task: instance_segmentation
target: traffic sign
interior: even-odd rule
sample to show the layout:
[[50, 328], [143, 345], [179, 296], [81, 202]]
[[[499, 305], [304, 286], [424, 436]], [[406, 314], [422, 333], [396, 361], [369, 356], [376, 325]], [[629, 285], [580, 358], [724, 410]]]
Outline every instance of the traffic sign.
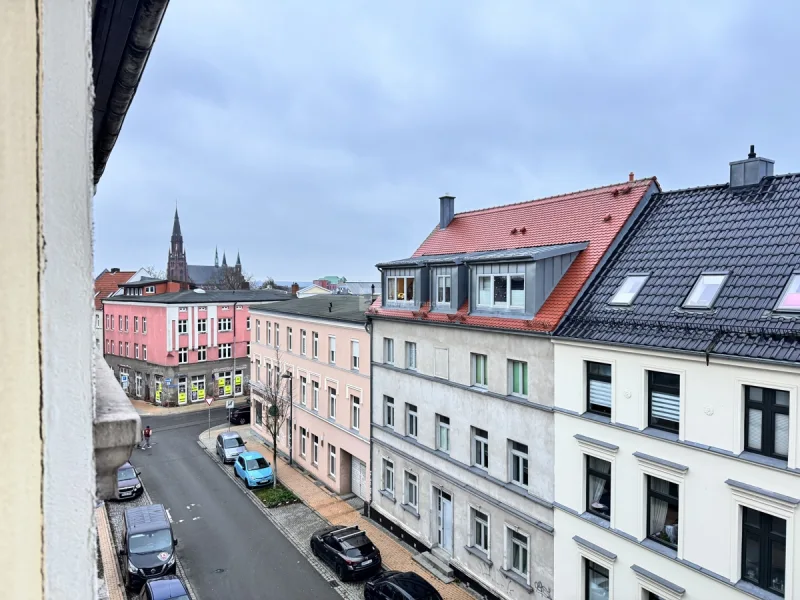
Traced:
[[226, 409], [233, 409], [234, 407], [235, 401], [232, 399], [228, 400], [226, 400]]
[[172, 378], [165, 378], [164, 380], [164, 384], [166, 385], [170, 385], [172, 380], [170, 379]]
[[123, 373], [124, 374], [120, 374], [120, 378], [122, 382], [127, 382], [128, 380], [128, 375]]
[[210, 406], [212, 404], [213, 400], [214, 399], [210, 396], [208, 396], [205, 398], [206, 404]]

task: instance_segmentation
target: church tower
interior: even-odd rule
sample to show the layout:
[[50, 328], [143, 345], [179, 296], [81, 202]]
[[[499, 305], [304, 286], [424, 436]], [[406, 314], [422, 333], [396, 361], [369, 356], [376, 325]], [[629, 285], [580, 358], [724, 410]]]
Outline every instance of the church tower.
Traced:
[[187, 262], [180, 225], [177, 207], [176, 204], [172, 234], [171, 238], [167, 269], [167, 279], [175, 281], [189, 282]]

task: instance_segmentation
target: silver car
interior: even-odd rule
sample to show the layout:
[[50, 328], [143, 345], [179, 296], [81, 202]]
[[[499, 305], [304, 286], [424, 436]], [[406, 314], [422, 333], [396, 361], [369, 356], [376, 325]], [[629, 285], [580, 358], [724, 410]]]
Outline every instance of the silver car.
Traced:
[[233, 463], [240, 454], [246, 451], [245, 443], [237, 432], [225, 432], [218, 435], [216, 441], [216, 452], [218, 456], [223, 463]]

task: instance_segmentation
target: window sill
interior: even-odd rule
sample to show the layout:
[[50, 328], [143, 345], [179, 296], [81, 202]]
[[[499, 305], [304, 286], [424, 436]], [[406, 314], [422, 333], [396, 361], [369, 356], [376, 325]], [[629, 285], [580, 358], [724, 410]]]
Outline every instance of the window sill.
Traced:
[[334, 481], [336, 481], [336, 476], [329, 473], [328, 476], [328, 478]]
[[405, 511], [409, 513], [418, 519], [420, 518], [420, 514], [416, 508], [410, 505], [405, 503], [401, 503], [401, 508]]
[[642, 431], [647, 435], [659, 438], [672, 441], [679, 441], [679, 433], [662, 429], [655, 427], [649, 426]]
[[611, 423], [611, 419], [609, 415], [593, 412], [589, 410], [581, 414], [581, 416], [599, 422], [607, 423]]
[[739, 580], [734, 586], [734, 587], [760, 599], [765, 600], [785, 600], [784, 596], [779, 595], [775, 593], [757, 586], [745, 580]]
[[643, 540], [641, 540], [640, 544], [655, 552], [674, 559], [677, 559], [677, 550], [675, 549], [660, 543], [648, 537]]
[[379, 492], [381, 495], [388, 499], [393, 503], [397, 503], [393, 493], [383, 489], [382, 488]]
[[591, 512], [587, 511], [583, 513], [582, 512], [581, 517], [585, 519], [592, 522], [597, 525], [606, 529], [610, 529], [610, 518], [602, 516]]
[[500, 571], [503, 576], [512, 581], [516, 583], [531, 595], [534, 591], [534, 588], [528, 584], [528, 582], [526, 578], [513, 571], [501, 568]]
[[476, 547], [472, 546], [464, 546], [465, 550], [469, 553], [476, 557], [490, 567], [493, 566], [493, 562], [489, 558], [484, 552]]

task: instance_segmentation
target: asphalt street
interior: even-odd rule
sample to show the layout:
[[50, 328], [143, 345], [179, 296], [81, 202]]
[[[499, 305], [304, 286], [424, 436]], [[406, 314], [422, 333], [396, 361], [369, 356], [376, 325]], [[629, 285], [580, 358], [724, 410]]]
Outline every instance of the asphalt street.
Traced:
[[[142, 417], [143, 426], [150, 424], [153, 430], [153, 449], [134, 451], [131, 461], [142, 473], [142, 479], [154, 503], [161, 503], [168, 509], [179, 544], [178, 555], [191, 583], [202, 600], [252, 599], [323, 600], [338, 600], [342, 599], [297, 550], [273, 525], [197, 444], [197, 436], [208, 427], [208, 417], [205, 411], [159, 417]], [[225, 409], [212, 410], [212, 426], [225, 422]]]

